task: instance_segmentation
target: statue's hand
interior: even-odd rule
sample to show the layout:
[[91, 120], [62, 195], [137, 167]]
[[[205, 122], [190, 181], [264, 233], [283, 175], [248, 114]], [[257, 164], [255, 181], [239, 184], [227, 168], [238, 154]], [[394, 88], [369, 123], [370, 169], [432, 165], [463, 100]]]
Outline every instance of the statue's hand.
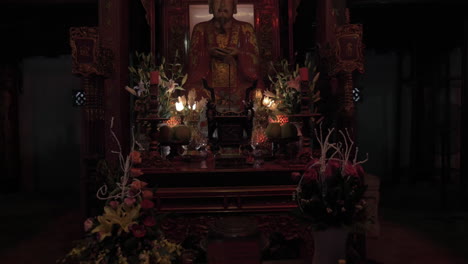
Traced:
[[232, 65], [235, 65], [236, 59], [231, 55], [226, 55], [223, 60], [224, 63]]
[[221, 60], [224, 60], [227, 55], [229, 55], [229, 51], [226, 49], [216, 47], [209, 49], [209, 53], [211, 56]]
[[225, 49], [228, 53], [231, 56], [236, 57], [239, 53], [239, 49], [233, 47], [229, 47]]

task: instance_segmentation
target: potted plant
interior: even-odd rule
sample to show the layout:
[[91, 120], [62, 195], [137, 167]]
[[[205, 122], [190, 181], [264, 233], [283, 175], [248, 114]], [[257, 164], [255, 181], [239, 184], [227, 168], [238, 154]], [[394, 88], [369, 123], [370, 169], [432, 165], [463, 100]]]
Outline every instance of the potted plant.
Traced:
[[317, 140], [320, 146], [320, 156], [311, 160], [306, 166], [304, 172], [300, 175], [295, 174], [298, 179], [296, 198], [300, 217], [311, 224], [315, 241], [314, 264], [337, 264], [338, 260], [346, 258], [346, 242], [349, 232], [364, 232], [366, 225], [369, 221], [364, 196], [367, 187], [364, 181], [364, 171], [361, 164], [368, 160], [357, 161], [358, 147], [354, 148], [354, 142], [347, 130], [338, 132], [340, 141], [332, 143], [331, 140], [335, 129], [330, 129], [324, 139], [322, 132], [316, 133]]

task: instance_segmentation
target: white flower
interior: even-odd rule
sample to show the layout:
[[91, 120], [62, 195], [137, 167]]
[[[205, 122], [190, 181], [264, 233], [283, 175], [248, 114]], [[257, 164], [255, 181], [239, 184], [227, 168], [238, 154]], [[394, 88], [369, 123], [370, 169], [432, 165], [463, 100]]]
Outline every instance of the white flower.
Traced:
[[182, 104], [183, 107], [186, 107], [184, 106], [188, 103], [187, 102], [185, 95], [181, 96], [178, 96], [178, 101], [181, 105]]

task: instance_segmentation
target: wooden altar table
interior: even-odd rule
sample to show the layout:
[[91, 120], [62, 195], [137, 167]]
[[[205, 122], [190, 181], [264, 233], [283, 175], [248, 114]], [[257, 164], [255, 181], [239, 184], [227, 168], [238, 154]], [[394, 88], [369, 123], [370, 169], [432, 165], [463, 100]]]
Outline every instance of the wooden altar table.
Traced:
[[304, 165], [282, 164], [270, 162], [265, 163], [261, 168], [246, 167], [242, 168], [216, 168], [212, 165], [205, 169], [198, 169], [199, 163], [185, 162], [174, 162], [171, 168], [142, 168], [143, 174], [140, 179], [149, 183], [149, 186], [157, 188], [155, 199], [158, 210], [165, 212], [203, 213], [212, 212], [263, 212], [267, 211], [278, 212], [289, 211], [297, 206], [293, 198], [296, 187], [291, 178], [291, 172], [302, 172]]

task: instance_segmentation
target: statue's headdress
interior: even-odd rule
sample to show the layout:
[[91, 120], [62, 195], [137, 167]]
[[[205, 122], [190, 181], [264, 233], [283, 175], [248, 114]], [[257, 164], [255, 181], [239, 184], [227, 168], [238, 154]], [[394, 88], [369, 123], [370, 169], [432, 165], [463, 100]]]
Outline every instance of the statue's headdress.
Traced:
[[[213, 8], [214, 0], [208, 0], [209, 8], [209, 13], [211, 14], [215, 13], [214, 12]], [[233, 3], [234, 7], [233, 8], [233, 13], [236, 14], [237, 12], [237, 6], [238, 0], [234, 0]]]

